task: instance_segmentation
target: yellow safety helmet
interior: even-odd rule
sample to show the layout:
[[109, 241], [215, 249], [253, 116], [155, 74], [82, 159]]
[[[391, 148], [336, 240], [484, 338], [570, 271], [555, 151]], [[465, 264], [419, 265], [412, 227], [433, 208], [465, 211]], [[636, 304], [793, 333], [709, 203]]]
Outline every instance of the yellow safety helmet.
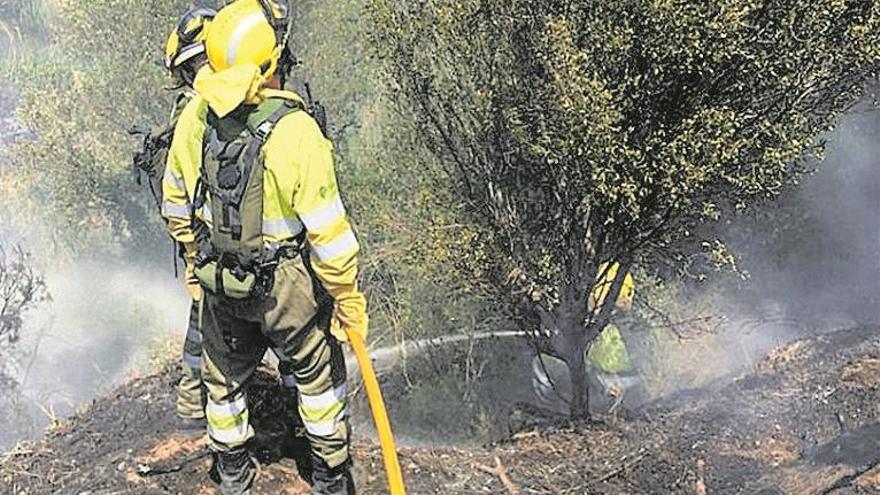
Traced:
[[234, 66], [251, 65], [259, 67], [262, 76], [267, 79], [275, 72], [281, 52], [286, 44], [289, 28], [289, 14], [286, 6], [274, 0], [237, 0], [220, 10], [212, 24], [210, 33], [205, 42], [208, 59], [214, 72], [221, 72]]
[[167, 70], [175, 77], [182, 77], [187, 83], [191, 84], [195, 69], [190, 62], [205, 53], [205, 40], [207, 36], [208, 27], [217, 14], [215, 10], [207, 8], [195, 8], [186, 12], [181, 18], [177, 26], [170, 34], [166, 44], [164, 63]]

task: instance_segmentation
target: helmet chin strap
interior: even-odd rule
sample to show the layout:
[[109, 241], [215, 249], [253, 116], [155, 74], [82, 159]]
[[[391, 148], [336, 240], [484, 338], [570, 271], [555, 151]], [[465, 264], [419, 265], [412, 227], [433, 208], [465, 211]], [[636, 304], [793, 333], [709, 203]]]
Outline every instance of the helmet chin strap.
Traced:
[[[286, 43], [290, 27], [289, 10], [287, 6], [273, 0], [258, 0], [265, 17], [275, 32], [276, 38], [276, 44], [280, 46]], [[275, 14], [277, 9], [278, 15]]]
[[293, 68], [297, 66], [299, 62], [288, 46], [285, 45], [281, 52], [279, 59], [277, 72], [280, 80], [282, 89], [284, 88], [288, 78], [292, 72]]
[[201, 68], [205, 66], [208, 62], [207, 61], [206, 55], [200, 55], [199, 58], [187, 61], [180, 67], [179, 74], [183, 84], [191, 88], [193, 87], [195, 78]]
[[292, 26], [292, 21], [289, 14], [290, 10], [288, 4], [275, 0], [259, 0], [259, 3], [266, 19], [274, 31], [276, 39], [276, 48], [277, 52], [275, 57], [273, 57], [276, 62], [275, 72], [278, 76], [281, 89], [284, 89], [290, 72], [297, 62], [296, 58], [292, 54], [288, 47], [288, 42]]
[[194, 72], [187, 70], [181, 70], [181, 79], [183, 84], [191, 89], [193, 87], [195, 76]]

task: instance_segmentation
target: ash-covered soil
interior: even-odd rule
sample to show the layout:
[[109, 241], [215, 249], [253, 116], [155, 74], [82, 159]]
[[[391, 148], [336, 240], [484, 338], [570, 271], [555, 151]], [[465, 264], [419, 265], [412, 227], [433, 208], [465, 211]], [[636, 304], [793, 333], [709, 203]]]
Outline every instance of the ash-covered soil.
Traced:
[[[400, 455], [409, 493], [416, 494], [738, 494], [880, 494], [880, 327], [859, 327], [794, 342], [774, 350], [749, 376], [715, 389], [686, 391], [623, 417], [582, 424], [546, 424], [539, 420], [514, 422], [532, 425], [512, 434], [508, 441], [479, 448], [403, 448]], [[174, 369], [158, 375], [136, 379], [48, 434], [42, 442], [23, 444], [0, 457], [0, 494], [123, 494], [207, 494], [215, 492], [206, 475], [211, 461], [203, 440], [185, 439], [172, 431]], [[291, 410], [271, 375], [261, 374], [251, 386], [252, 416], [260, 435], [253, 447], [262, 461], [262, 472], [252, 493], [307, 494], [308, 486], [302, 481], [296, 461], [304, 449], [287, 428]], [[361, 493], [386, 493], [379, 449], [368, 439], [357, 439], [354, 450]]]

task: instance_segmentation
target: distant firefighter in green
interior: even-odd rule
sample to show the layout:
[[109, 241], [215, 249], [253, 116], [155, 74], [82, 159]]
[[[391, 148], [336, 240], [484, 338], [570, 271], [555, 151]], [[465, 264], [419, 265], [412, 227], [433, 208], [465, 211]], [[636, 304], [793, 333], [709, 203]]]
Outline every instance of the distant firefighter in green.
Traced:
[[[622, 400], [625, 391], [636, 379], [633, 375], [633, 365], [622, 333], [616, 325], [608, 324], [587, 351], [586, 362], [590, 375], [614, 401], [612, 409], [616, 408]], [[543, 406], [553, 408], [555, 404], [565, 401], [565, 389], [568, 385], [568, 380], [555, 379], [551, 376], [560, 374], [565, 367], [558, 359], [545, 355], [538, 354], [533, 358], [532, 367], [533, 374], [532, 379], [533, 391]], [[599, 277], [588, 298], [587, 305], [590, 312], [596, 312], [605, 301], [619, 270], [619, 264], [609, 266], [604, 263], [599, 267]], [[631, 274], [627, 274], [615, 304], [619, 310], [627, 310], [631, 308], [635, 291], [635, 281]]]
[[[628, 372], [632, 369], [632, 363], [620, 330], [615, 324], [608, 324], [590, 348], [587, 355], [587, 361], [590, 366], [602, 372], [612, 374], [620, 374]], [[607, 297], [620, 266], [615, 264], [609, 268], [604, 264], [598, 268], [600, 274], [604, 273], [604, 277], [595, 285], [588, 299], [588, 310], [592, 312], [601, 307]], [[615, 304], [619, 309], [629, 310], [632, 306], [635, 290], [635, 283], [631, 274], [627, 274]]]

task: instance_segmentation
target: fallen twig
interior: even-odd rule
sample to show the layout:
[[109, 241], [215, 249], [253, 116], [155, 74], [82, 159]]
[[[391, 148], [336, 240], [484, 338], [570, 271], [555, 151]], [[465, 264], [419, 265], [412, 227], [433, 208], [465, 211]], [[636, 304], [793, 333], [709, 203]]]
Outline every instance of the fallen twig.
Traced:
[[34, 478], [40, 478], [40, 476], [29, 472], [11, 468], [5, 467], [3, 469], [4, 473]]
[[702, 458], [697, 461], [697, 479], [695, 483], [695, 495], [708, 495], [707, 488], [705, 482], [705, 462]]
[[536, 431], [527, 431], [525, 432], [520, 432], [516, 433], [511, 437], [515, 440], [520, 440], [528, 438], [538, 437], [540, 436], [540, 432]]
[[648, 452], [644, 452], [627, 461], [617, 468], [609, 472], [597, 479], [592, 480], [584, 486], [585, 488], [603, 483], [619, 475], [637, 464], [646, 457], [648, 456]]
[[176, 464], [167, 463], [163, 464], [137, 464], [137, 473], [142, 477], [146, 477], [174, 473], [182, 470], [187, 464], [206, 457], [212, 453], [209, 449], [202, 449], [187, 456], [180, 462]]
[[20, 456], [29, 455], [37, 453], [36, 451], [32, 450], [20, 450], [16, 449], [6, 453], [2, 455], [2, 459], [0, 459], [0, 464], [7, 462], [11, 458]]
[[479, 464], [476, 464], [476, 468], [486, 473], [497, 477], [510, 495], [519, 495], [521, 490], [510, 480], [506, 469], [501, 462], [500, 458], [496, 456], [494, 460], [496, 465], [494, 468]]

